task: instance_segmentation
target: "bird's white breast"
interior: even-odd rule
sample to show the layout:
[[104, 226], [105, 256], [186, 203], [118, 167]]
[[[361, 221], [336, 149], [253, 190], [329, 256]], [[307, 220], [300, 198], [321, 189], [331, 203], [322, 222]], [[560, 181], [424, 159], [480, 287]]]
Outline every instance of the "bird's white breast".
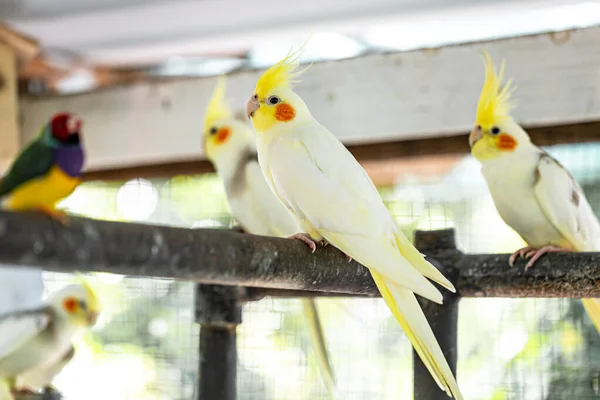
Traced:
[[503, 220], [510, 226], [531, 246], [540, 247], [550, 244], [558, 245], [563, 241], [562, 236], [545, 215], [536, 198], [534, 191], [537, 167], [539, 160], [539, 154], [533, 150], [527, 153], [517, 152], [492, 160], [484, 161], [482, 171], [485, 178], [496, 207]]

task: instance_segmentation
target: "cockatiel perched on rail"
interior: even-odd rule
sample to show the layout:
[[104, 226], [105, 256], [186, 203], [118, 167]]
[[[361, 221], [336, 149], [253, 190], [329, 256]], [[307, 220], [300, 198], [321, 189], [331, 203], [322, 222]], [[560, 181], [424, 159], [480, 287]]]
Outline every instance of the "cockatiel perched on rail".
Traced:
[[299, 52], [288, 56], [270, 68], [259, 78], [254, 92], [247, 104], [247, 112], [256, 132], [260, 165], [268, 183], [281, 202], [296, 216], [306, 234], [299, 234], [292, 236], [305, 242], [315, 251], [315, 242], [324, 240], [370, 269], [372, 275], [385, 301], [431, 374], [442, 390], [457, 399], [462, 399], [458, 385], [418, 302], [415, 293], [438, 303], [442, 303], [442, 294], [427, 278], [454, 292], [454, 287], [406, 238], [397, 226], [368, 175], [352, 155], [332, 133], [313, 118], [306, 104], [292, 89], [293, 80], [301, 73], [296, 71]]
[[[477, 107], [475, 126], [469, 137], [472, 155], [482, 163], [482, 171], [498, 211], [503, 220], [525, 240], [528, 246], [515, 252], [509, 259], [511, 267], [517, 257], [530, 258], [525, 268], [530, 268], [544, 253], [574, 251], [600, 251], [600, 225], [581, 188], [566, 169], [548, 154], [533, 144], [528, 135], [510, 116], [512, 87], [510, 80], [502, 87], [504, 63], [497, 74], [489, 54], [485, 53], [485, 79]], [[596, 327], [600, 332], [600, 303], [598, 299], [581, 299]]]
[[53, 379], [71, 359], [74, 354], [72, 339], [79, 330], [93, 327], [101, 310], [98, 296], [84, 280], [81, 284], [70, 285], [55, 293], [49, 299], [47, 305], [41, 308], [0, 315], [0, 380], [7, 384], [12, 391], [24, 390], [35, 391], [51, 385]]
[[[299, 228], [293, 217], [272, 193], [263, 176], [258, 163], [254, 133], [247, 124], [235, 119], [225, 101], [225, 78], [221, 76], [207, 108], [204, 123], [204, 150], [206, 155], [213, 164], [226, 189], [227, 198], [234, 215], [247, 233], [266, 236], [285, 237], [298, 232]], [[331, 396], [335, 399], [335, 381], [325, 342], [324, 335], [314, 299], [302, 299], [304, 313], [319, 365], [322, 372], [324, 383]]]

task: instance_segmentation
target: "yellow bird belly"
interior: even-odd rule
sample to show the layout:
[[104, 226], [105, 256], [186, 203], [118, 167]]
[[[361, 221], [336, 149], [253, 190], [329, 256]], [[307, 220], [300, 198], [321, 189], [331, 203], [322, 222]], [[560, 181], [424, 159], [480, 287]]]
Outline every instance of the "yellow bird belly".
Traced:
[[66, 174], [57, 166], [53, 166], [47, 174], [39, 178], [34, 179], [19, 186], [14, 190], [7, 202], [7, 208], [11, 210], [20, 211], [42, 208], [54, 208], [55, 204], [70, 195], [80, 183], [82, 179], [69, 176]]

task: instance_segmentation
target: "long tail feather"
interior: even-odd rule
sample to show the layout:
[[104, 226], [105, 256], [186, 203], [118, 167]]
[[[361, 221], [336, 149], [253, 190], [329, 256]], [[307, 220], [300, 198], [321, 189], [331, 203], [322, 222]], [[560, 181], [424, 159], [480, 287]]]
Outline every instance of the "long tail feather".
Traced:
[[582, 302], [587, 312], [594, 324], [598, 332], [600, 333], [600, 299], [582, 299]]
[[452, 284], [441, 272], [425, 259], [425, 256], [419, 252], [401, 232], [398, 232], [395, 236], [397, 244], [402, 255], [413, 267], [426, 277], [434, 281], [452, 292], [457, 292]]
[[438, 343], [413, 292], [393, 283], [371, 270], [373, 278], [386, 303], [401, 326], [419, 356], [440, 388], [456, 400], [463, 400], [457, 383]]
[[322, 327], [315, 300], [312, 298], [302, 298], [303, 311], [309, 331], [312, 344], [314, 349], [321, 372], [322, 378], [332, 400], [337, 398], [336, 384], [331, 362], [329, 358], [323, 330]]

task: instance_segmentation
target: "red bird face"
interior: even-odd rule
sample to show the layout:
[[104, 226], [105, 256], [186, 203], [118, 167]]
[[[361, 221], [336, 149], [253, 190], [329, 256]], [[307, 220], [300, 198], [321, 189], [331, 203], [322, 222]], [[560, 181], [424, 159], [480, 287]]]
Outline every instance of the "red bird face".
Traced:
[[52, 117], [50, 124], [52, 135], [58, 142], [65, 144], [75, 144], [79, 143], [80, 130], [82, 125], [82, 121], [71, 114], [67, 113], [58, 113]]

